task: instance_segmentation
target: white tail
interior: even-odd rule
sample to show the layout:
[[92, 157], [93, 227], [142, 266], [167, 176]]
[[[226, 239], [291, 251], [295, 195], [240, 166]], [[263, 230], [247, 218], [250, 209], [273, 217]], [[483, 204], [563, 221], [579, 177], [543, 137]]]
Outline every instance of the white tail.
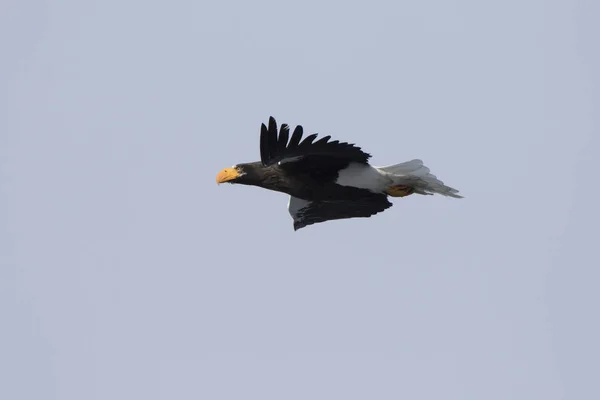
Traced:
[[438, 194], [456, 198], [462, 198], [463, 196], [458, 195], [458, 190], [447, 186], [434, 175], [430, 173], [430, 169], [423, 165], [423, 160], [416, 159], [402, 163], [381, 167], [374, 167], [394, 180], [394, 186], [401, 185], [409, 186], [414, 188], [416, 193], [426, 195]]

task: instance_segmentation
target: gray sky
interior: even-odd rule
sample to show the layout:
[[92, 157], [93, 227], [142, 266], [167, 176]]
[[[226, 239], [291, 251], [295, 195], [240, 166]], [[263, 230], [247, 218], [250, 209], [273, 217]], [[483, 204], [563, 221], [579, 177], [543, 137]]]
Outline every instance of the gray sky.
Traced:
[[[600, 58], [597, 45], [600, 3], [579, 1], [519, 1], [333, 2], [214, 2], [179, 0], [157, 3], [135, 0], [7, 1], [0, 12], [0, 158], [1, 162], [0, 233], [0, 399], [264, 399], [523, 399], [599, 399], [600, 350], [598, 232], [600, 120]], [[417, 196], [395, 200], [392, 208], [372, 218], [328, 222], [293, 232], [285, 195], [249, 187], [214, 184], [219, 169], [259, 158], [258, 127], [272, 115], [280, 121], [361, 145], [379, 166], [420, 158], [446, 183], [461, 190], [465, 200]]]

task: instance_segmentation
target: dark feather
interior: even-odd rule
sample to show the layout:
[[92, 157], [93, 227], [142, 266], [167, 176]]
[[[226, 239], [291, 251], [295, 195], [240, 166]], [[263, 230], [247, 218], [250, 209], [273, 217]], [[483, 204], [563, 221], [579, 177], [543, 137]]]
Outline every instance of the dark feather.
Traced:
[[273, 158], [277, 156], [278, 147], [277, 144], [278, 139], [277, 136], [277, 125], [275, 119], [272, 117], [270, 117], [268, 125], [268, 150], [269, 158]]
[[287, 146], [289, 134], [289, 126], [286, 124], [282, 124], [279, 135], [277, 147], [277, 154], [280, 154], [284, 152]]
[[325, 201], [308, 201], [302, 200], [292, 197], [290, 205], [302, 205], [292, 216], [294, 220], [294, 231], [313, 224], [334, 220], [353, 218], [366, 218], [385, 210], [392, 206], [385, 195], [379, 194], [373, 194], [359, 199], [349, 200]]
[[262, 124], [261, 125], [260, 146], [260, 153], [261, 159], [263, 162], [264, 165], [266, 160], [270, 159], [269, 158], [269, 153], [268, 132], [267, 128], [264, 123]]
[[293, 134], [288, 146], [291, 148], [296, 148], [299, 144], [302, 138], [303, 132], [303, 127], [299, 124], [294, 130]]
[[302, 142], [299, 147], [302, 149], [305, 149], [309, 147], [317, 136], [317, 134], [312, 134], [308, 136], [307, 136]]
[[336, 141], [329, 141], [331, 137], [326, 135], [315, 142], [317, 134], [308, 135], [303, 139], [303, 127], [298, 125], [289, 139], [289, 125], [283, 124], [278, 136], [275, 118], [269, 117], [268, 129], [263, 123], [261, 127], [261, 137], [260, 141], [261, 159], [262, 164], [267, 166], [282, 162], [282, 164], [291, 163], [304, 159], [304, 168], [310, 168], [315, 160], [321, 167], [330, 164], [334, 169], [352, 162], [367, 163], [370, 155], [353, 144]]

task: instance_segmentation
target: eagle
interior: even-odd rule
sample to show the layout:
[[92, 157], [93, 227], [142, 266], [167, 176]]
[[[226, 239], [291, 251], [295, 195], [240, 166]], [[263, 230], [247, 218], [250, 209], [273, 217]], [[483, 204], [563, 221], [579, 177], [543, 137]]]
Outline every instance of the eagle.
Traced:
[[218, 184], [227, 183], [256, 186], [290, 195], [288, 209], [293, 221], [294, 231], [310, 225], [333, 220], [370, 217], [393, 206], [388, 197], [405, 197], [413, 194], [428, 195], [437, 194], [457, 198], [462, 198], [455, 189], [445, 185], [418, 159], [388, 166], [376, 167], [369, 164], [370, 155], [354, 144], [332, 140], [330, 135], [319, 138], [317, 133], [304, 137], [302, 125], [296, 126], [292, 134], [288, 124], [282, 124], [279, 130], [275, 118], [270, 117], [267, 125], [262, 122], [260, 134], [260, 162], [240, 163], [220, 171], [215, 178]]

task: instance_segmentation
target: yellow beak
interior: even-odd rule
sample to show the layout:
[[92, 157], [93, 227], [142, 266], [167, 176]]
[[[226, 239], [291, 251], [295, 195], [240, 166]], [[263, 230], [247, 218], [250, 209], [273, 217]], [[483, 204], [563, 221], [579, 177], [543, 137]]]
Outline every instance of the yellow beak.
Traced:
[[217, 174], [216, 179], [216, 183], [219, 184], [227, 182], [235, 179], [239, 177], [240, 173], [234, 168], [225, 168]]

